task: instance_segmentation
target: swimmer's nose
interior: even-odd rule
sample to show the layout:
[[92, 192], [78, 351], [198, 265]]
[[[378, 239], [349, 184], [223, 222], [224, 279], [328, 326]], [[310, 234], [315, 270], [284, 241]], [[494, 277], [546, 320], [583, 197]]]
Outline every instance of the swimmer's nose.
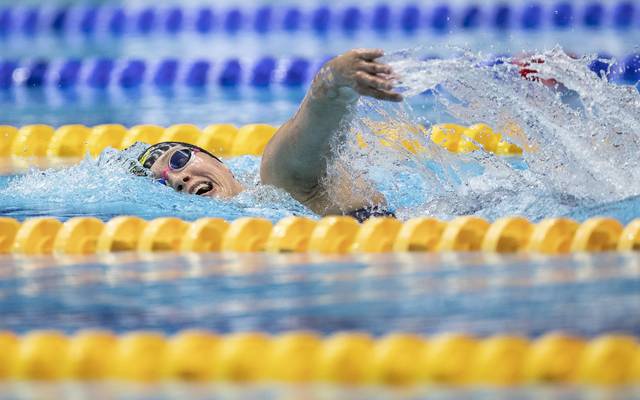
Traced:
[[190, 178], [189, 176], [184, 176], [181, 180], [181, 182], [176, 185], [175, 188], [176, 191], [181, 192], [185, 189], [185, 185], [182, 183], [186, 183], [189, 182]]

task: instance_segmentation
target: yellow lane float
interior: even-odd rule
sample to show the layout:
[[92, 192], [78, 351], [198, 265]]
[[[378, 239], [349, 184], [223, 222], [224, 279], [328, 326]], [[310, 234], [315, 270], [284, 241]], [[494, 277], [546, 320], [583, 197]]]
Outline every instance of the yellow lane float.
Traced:
[[308, 246], [311, 235], [316, 225], [316, 221], [303, 217], [290, 216], [282, 219], [274, 226], [266, 244], [266, 250], [272, 252], [295, 252], [299, 253], [307, 251]]
[[387, 217], [372, 218], [362, 223], [349, 216], [330, 216], [316, 220], [293, 216], [283, 218], [274, 225], [264, 218], [243, 217], [231, 222], [218, 218], [204, 218], [191, 222], [172, 217], [163, 217], [148, 221], [134, 216], [118, 216], [104, 223], [93, 217], [75, 217], [63, 222], [51, 217], [30, 218], [22, 222], [8, 217], [0, 217], [0, 252], [29, 255], [59, 254], [83, 254], [128, 252], [193, 252], [197, 253], [222, 252], [324, 253], [329, 254], [411, 252], [459, 252], [564, 254], [573, 252], [633, 251], [639, 249], [640, 237], [639, 220], [634, 220], [624, 227], [615, 219], [596, 217], [581, 223], [565, 218], [551, 218], [534, 224], [523, 217], [504, 217], [491, 223], [479, 217], [469, 216], [455, 218], [448, 222], [426, 217], [413, 218], [405, 222]]
[[637, 372], [640, 348], [636, 337], [606, 333], [590, 340], [557, 332], [551, 332], [534, 340], [518, 336], [500, 334], [483, 338], [457, 333], [445, 333], [430, 337], [404, 332], [397, 332], [377, 339], [360, 332], [340, 332], [324, 338], [312, 332], [285, 332], [272, 336], [257, 332], [239, 332], [224, 336], [202, 330], [184, 330], [169, 338], [157, 332], [135, 331], [117, 336], [107, 331], [81, 331], [69, 338], [59, 331], [31, 331], [21, 337], [11, 332], [0, 332], [0, 381], [20, 380], [57, 381], [70, 379], [88, 381], [111, 380], [150, 382], [164, 380], [242, 382], [276, 382], [299, 383], [319, 381], [353, 385], [384, 385], [401, 386], [431, 384], [454, 386], [473, 384], [500, 386], [516, 386], [528, 384], [571, 383], [604, 386], [639, 384], [640, 376]]
[[[244, 155], [261, 155], [269, 141], [277, 131], [277, 127], [265, 124], [250, 124], [239, 127], [229, 124], [213, 124], [202, 129], [192, 124], [177, 124], [166, 127], [149, 124], [138, 125], [127, 128], [119, 124], [106, 124], [89, 127], [82, 125], [63, 125], [57, 128], [48, 125], [36, 124], [18, 128], [6, 125], [0, 125], [0, 157], [28, 158], [39, 157], [78, 159], [88, 153], [95, 158], [107, 147], [123, 150], [138, 141], [153, 144], [164, 141], [177, 141], [195, 144], [221, 157], [232, 157]], [[391, 126], [377, 122], [370, 122], [370, 127], [377, 138], [383, 145], [390, 147], [399, 145], [413, 153], [423, 153], [426, 149], [418, 138], [428, 138], [437, 145], [451, 152], [463, 154], [482, 149], [487, 152], [503, 156], [520, 156], [524, 150], [516, 145], [503, 139], [501, 134], [494, 132], [492, 128], [485, 124], [476, 124], [468, 127], [451, 123], [436, 124], [429, 129], [420, 125]], [[356, 134], [360, 147], [367, 147], [361, 134]]]

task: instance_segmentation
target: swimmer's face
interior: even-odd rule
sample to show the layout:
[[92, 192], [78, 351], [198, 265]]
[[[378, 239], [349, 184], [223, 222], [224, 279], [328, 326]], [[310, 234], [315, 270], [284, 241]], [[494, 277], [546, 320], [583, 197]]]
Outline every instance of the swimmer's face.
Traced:
[[197, 151], [191, 153], [191, 157], [185, 166], [179, 169], [172, 169], [169, 165], [172, 156], [175, 152], [188, 149], [182, 146], [176, 146], [164, 154], [155, 162], [151, 168], [154, 177], [166, 180], [166, 184], [177, 191], [197, 195], [220, 198], [232, 198], [243, 190], [242, 186], [234, 177], [230, 170], [221, 162], [205, 153]]

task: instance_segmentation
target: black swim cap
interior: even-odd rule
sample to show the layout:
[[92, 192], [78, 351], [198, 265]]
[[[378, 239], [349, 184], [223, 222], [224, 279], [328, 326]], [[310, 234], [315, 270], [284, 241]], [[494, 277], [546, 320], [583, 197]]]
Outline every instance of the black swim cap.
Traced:
[[208, 155], [221, 162], [223, 162], [220, 159], [206, 150], [198, 146], [183, 142], [162, 142], [151, 146], [138, 156], [138, 160], [144, 168], [150, 169], [160, 157], [173, 148], [177, 146], [181, 146], [186, 148], [195, 149]]
[[212, 157], [222, 163], [220, 159], [208, 151], [198, 146], [183, 142], [161, 142], [150, 146], [136, 158], [143, 167], [144, 171], [140, 171], [140, 167], [132, 168], [132, 172], [137, 175], [147, 175], [147, 171], [150, 170], [157, 160], [168, 151], [177, 146], [180, 146], [191, 149], [195, 149]]

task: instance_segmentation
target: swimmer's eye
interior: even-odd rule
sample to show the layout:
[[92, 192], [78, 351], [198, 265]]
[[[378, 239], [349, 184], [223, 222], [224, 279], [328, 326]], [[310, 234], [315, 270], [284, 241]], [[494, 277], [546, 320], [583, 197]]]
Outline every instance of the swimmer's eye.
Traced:
[[194, 149], [190, 149], [186, 148], [188, 149], [183, 149], [175, 151], [171, 156], [169, 160], [168, 166], [171, 170], [176, 171], [183, 169], [192, 159], [193, 155], [196, 151]]
[[167, 185], [167, 181], [164, 179], [156, 179], [156, 182], [160, 184], [165, 186]]

